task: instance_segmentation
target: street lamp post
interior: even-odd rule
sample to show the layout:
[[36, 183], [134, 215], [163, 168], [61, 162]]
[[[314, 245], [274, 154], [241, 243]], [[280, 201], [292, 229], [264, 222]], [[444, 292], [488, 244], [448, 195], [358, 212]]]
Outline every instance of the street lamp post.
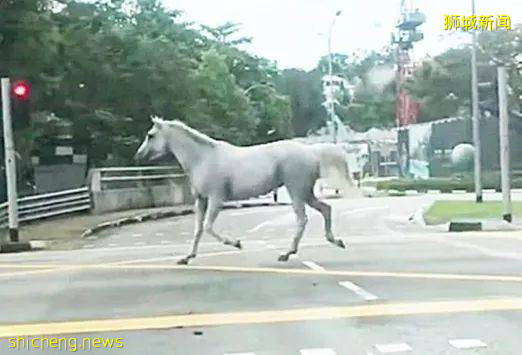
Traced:
[[328, 107], [329, 123], [332, 128], [332, 137], [333, 143], [336, 143], [336, 138], [337, 132], [335, 118], [334, 119], [335, 111], [335, 106], [334, 101], [332, 95], [333, 95], [332, 88], [332, 76], [333, 72], [332, 61], [332, 51], [331, 44], [333, 29], [335, 25], [337, 17], [341, 15], [342, 11], [338, 10], [335, 14], [330, 26], [328, 34], [328, 91], [331, 97], [326, 99], [328, 99]]
[[[472, 82], [471, 81], [472, 91], [472, 118], [473, 132], [474, 154], [474, 176], [475, 186], [476, 202], [481, 203], [483, 199], [482, 192], [481, 169], [481, 155], [480, 132], [480, 118], [478, 89], [477, 61], [476, 57], [477, 37], [476, 30], [472, 30], [471, 66]], [[473, 16], [475, 13], [475, 0], [471, 0], [472, 12]]]

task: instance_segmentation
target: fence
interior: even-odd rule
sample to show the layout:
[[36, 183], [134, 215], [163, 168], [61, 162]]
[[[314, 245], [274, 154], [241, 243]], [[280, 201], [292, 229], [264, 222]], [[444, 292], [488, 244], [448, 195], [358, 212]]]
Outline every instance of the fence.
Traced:
[[[18, 217], [20, 223], [73, 213], [90, 210], [91, 206], [90, 194], [87, 187], [80, 187], [82, 188], [73, 189], [50, 193], [23, 197], [18, 199]], [[0, 227], [6, 227], [8, 218], [8, 203], [5, 202], [0, 205]]]
[[92, 192], [97, 192], [106, 190], [128, 188], [138, 188], [146, 186], [162, 185], [174, 179], [183, 179], [186, 177], [182, 172], [181, 168], [169, 166], [139, 166], [135, 167], [111, 167], [91, 169], [89, 172], [90, 187]]

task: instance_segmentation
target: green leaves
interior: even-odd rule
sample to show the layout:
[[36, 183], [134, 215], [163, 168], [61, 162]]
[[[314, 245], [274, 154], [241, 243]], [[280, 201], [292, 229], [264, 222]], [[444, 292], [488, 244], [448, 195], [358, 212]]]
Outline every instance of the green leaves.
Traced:
[[7, 68], [12, 76], [25, 78], [32, 83], [34, 115], [48, 118], [51, 112], [56, 115], [53, 120], [40, 119], [28, 143], [22, 145], [27, 152], [45, 149], [53, 140], [43, 138], [66, 133], [74, 136], [75, 149], [88, 153], [90, 163], [99, 164], [111, 154], [114, 162], [130, 164], [133, 153], [150, 124], [149, 115], [156, 114], [168, 119], [181, 119], [211, 135], [238, 144], [249, 144], [287, 137], [289, 114], [287, 98], [274, 91], [245, 95], [244, 90], [252, 84], [273, 81], [279, 74], [275, 64], [265, 59], [254, 56], [237, 47], [250, 40], [238, 34], [240, 25], [230, 23], [198, 31], [192, 24], [183, 22], [179, 18], [180, 11], [165, 9], [160, 0], [139, 0], [132, 4], [123, 0], [73, 1], [60, 1], [61, 6], [56, 6], [45, 0], [0, 1], [0, 69]]

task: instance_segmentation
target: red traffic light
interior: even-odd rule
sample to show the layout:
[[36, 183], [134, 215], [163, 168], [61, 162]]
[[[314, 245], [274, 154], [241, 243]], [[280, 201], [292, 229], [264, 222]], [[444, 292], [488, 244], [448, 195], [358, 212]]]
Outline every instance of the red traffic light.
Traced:
[[30, 93], [30, 89], [29, 84], [25, 81], [18, 81], [12, 84], [12, 91], [15, 97], [20, 100], [27, 100], [29, 97]]

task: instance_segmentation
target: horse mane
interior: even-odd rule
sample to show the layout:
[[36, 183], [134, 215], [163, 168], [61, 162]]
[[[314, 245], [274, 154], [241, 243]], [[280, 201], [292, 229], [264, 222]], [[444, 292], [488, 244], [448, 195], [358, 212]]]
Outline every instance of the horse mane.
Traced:
[[206, 135], [187, 125], [181, 121], [177, 120], [168, 121], [160, 120], [165, 124], [170, 127], [174, 127], [179, 129], [183, 131], [195, 141], [199, 143], [213, 147], [217, 144], [216, 140]]

